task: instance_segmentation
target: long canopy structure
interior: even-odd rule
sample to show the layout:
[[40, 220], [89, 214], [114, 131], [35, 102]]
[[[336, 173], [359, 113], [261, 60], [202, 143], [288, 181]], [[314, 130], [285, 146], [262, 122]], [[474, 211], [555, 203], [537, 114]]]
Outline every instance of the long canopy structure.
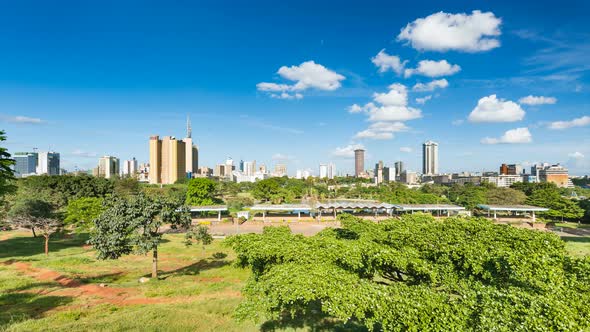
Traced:
[[335, 217], [338, 210], [373, 210], [377, 215], [377, 211], [381, 210], [385, 210], [390, 215], [392, 210], [393, 205], [386, 203], [379, 202], [375, 201], [361, 200], [343, 200], [341, 201], [333, 201], [323, 202], [317, 203], [315, 207], [318, 211], [320, 218], [321, 216], [322, 210], [328, 210], [333, 212]]
[[497, 212], [501, 211], [506, 212], [512, 212], [516, 213], [521, 212], [532, 212], [532, 220], [535, 221], [536, 219], [535, 212], [545, 212], [549, 210], [548, 208], [539, 207], [535, 206], [523, 205], [493, 205], [481, 204], [477, 207], [488, 212], [488, 217], [491, 211], [492, 213], [493, 211], [494, 219], [497, 219]]
[[462, 211], [466, 209], [460, 206], [449, 204], [394, 204], [393, 207], [396, 211], [401, 212], [412, 212], [416, 211], [427, 212], [431, 212], [438, 211], [439, 213], [444, 212], [449, 216], [451, 211]]
[[311, 205], [305, 204], [258, 204], [251, 207], [250, 208], [251, 211], [261, 211], [263, 214], [263, 221], [267, 220], [266, 219], [266, 213], [270, 211], [278, 211], [297, 212], [299, 220], [301, 217], [301, 212], [305, 212], [310, 213], [312, 209]]
[[210, 206], [192, 206], [190, 209], [191, 212], [211, 212], [215, 211], [218, 212], [218, 221], [222, 220], [221, 219], [221, 212], [224, 211], [228, 211], [228, 209], [227, 205], [212, 205]]

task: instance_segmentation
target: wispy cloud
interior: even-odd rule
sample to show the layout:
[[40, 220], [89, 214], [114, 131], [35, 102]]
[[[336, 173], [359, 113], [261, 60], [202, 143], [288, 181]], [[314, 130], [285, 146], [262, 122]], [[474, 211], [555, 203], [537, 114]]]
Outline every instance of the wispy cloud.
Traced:
[[90, 152], [78, 149], [76, 149], [70, 154], [73, 156], [84, 158], [94, 158], [98, 157], [98, 154], [94, 152]]
[[41, 124], [47, 122], [43, 120], [39, 118], [38, 118], [23, 116], [18, 116], [2, 115], [1, 117], [0, 115], [0, 120], [7, 122], [25, 124]]

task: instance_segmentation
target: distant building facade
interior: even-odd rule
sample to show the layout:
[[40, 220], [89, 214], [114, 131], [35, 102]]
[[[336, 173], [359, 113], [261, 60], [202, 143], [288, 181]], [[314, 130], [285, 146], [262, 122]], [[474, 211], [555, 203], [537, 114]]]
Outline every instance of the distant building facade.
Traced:
[[55, 152], [39, 152], [38, 155], [38, 162], [36, 172], [38, 174], [56, 175], [60, 175], [60, 154]]
[[360, 177], [364, 171], [364, 158], [365, 150], [363, 149], [356, 149], [355, 151], [354, 149], [355, 163], [355, 175], [356, 177]]
[[123, 163], [122, 171], [122, 175], [125, 176], [132, 177], [138, 174], [139, 169], [138, 168], [138, 164], [137, 159], [133, 158], [130, 160], [125, 160]]
[[118, 176], [120, 172], [120, 162], [118, 158], [111, 156], [104, 156], [99, 159], [98, 167], [95, 170], [94, 175], [99, 177], [110, 178]]
[[157, 135], [150, 137], [150, 165], [149, 182], [153, 184], [172, 184], [181, 179], [186, 177], [186, 145], [184, 141], [178, 140], [172, 136], [166, 136], [161, 139]]
[[424, 175], [434, 175], [438, 174], [438, 143], [429, 140], [423, 144], [423, 171], [422, 171]]
[[22, 177], [36, 174], [38, 162], [38, 153], [34, 152], [16, 152], [13, 156], [15, 163], [14, 169], [16, 177]]

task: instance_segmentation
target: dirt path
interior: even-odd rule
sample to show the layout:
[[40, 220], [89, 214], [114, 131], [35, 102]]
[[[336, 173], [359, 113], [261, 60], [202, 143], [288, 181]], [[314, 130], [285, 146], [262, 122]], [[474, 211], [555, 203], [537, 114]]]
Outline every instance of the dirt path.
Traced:
[[33, 267], [29, 263], [14, 261], [4, 261], [4, 265], [11, 266], [23, 274], [42, 282], [56, 282], [62, 287], [58, 289], [45, 289], [36, 293], [41, 294], [47, 294], [76, 297], [84, 297], [87, 306], [102, 304], [106, 303], [121, 306], [147, 304], [172, 303], [188, 303], [198, 300], [222, 297], [241, 297], [240, 292], [233, 291], [184, 297], [170, 298], [147, 298], [139, 294], [139, 290], [134, 288], [114, 287], [102, 287], [96, 284], [82, 284], [79, 280], [68, 278], [55, 271], [47, 269]]

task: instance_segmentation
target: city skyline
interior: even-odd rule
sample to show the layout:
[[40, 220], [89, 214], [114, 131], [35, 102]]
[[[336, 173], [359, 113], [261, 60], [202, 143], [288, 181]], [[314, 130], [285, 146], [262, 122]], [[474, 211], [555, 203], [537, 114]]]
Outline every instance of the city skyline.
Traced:
[[[589, 8], [587, 3], [567, 2], [554, 11], [549, 22], [542, 2], [534, 6], [504, 1], [492, 3], [478, 2], [447, 4], [419, 3], [401, 10], [386, 2], [338, 7], [338, 15], [331, 15], [332, 7], [319, 4], [309, 11], [310, 3], [303, 2], [290, 7], [289, 20], [307, 23], [298, 29], [282, 23], [284, 5], [243, 7], [178, 5], [166, 8], [169, 17], [155, 25], [149, 18], [163, 9], [158, 7], [107, 4], [70, 6], [62, 13], [45, 3], [31, 7], [19, 3], [4, 4], [0, 16], [16, 28], [0, 36], [4, 46], [0, 87], [0, 121], [8, 136], [7, 146], [10, 152], [55, 151], [61, 154], [61, 168], [93, 169], [102, 155], [148, 162], [147, 137], [157, 134], [184, 137], [186, 115], [192, 118], [192, 140], [200, 148], [199, 165], [213, 168], [227, 156], [264, 163], [272, 170], [275, 164], [285, 164], [290, 176], [300, 169], [317, 170], [320, 163], [334, 163], [342, 174], [354, 174], [353, 149], [365, 148], [365, 169], [382, 160], [387, 166], [402, 160], [407, 170], [421, 171], [421, 143], [432, 139], [441, 145], [439, 173], [496, 170], [500, 163], [519, 164], [526, 168], [536, 162], [562, 163], [575, 175], [588, 174], [590, 167], [590, 83], [586, 58], [590, 30], [583, 15]], [[463, 35], [455, 44], [436, 43], [420, 34], [423, 22], [438, 22], [440, 29], [458, 18], [488, 23], [493, 28]], [[45, 24], [34, 19], [42, 12], [61, 24]], [[105, 21], [130, 22], [97, 29]], [[350, 24], [348, 17], [356, 17], [359, 24]], [[251, 20], [256, 11], [263, 15], [257, 20]]]

